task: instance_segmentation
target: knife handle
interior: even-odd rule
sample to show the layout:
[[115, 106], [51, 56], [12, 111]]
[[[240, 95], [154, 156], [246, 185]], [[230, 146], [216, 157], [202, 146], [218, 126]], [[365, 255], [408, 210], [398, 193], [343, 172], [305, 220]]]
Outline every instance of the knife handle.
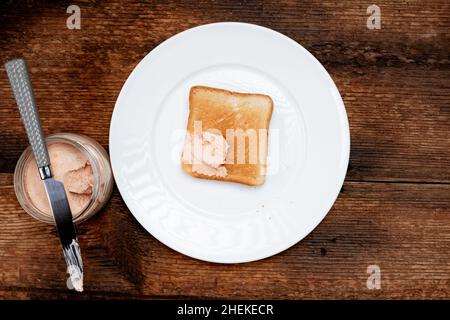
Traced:
[[41, 127], [40, 120], [30, 79], [26, 62], [22, 59], [14, 59], [6, 63], [5, 67], [17, 104], [25, 129], [41, 175], [41, 179], [51, 176], [50, 167], [50, 162], [48, 152]]

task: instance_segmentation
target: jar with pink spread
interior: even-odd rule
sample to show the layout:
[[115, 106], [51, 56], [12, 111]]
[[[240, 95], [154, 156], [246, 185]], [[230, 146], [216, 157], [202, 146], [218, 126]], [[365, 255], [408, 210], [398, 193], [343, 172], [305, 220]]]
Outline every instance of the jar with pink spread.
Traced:
[[[75, 224], [86, 220], [100, 210], [106, 203], [111, 196], [113, 185], [113, 178], [108, 156], [103, 147], [94, 140], [86, 136], [72, 133], [60, 133], [47, 136], [46, 140], [54, 179], [63, 182]], [[54, 224], [54, 220], [42, 180], [40, 178], [34, 156], [29, 146], [20, 157], [15, 169], [14, 178], [15, 193], [22, 208], [33, 217], [44, 222]]]

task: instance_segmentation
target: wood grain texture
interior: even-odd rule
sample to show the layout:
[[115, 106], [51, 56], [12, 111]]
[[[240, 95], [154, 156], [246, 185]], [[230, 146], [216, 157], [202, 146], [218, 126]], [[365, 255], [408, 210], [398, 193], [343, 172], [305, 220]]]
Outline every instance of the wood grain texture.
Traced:
[[[116, 191], [106, 209], [86, 223], [79, 226], [78, 230], [86, 267], [85, 294], [79, 295], [65, 291], [63, 258], [54, 254], [60, 250], [54, 227], [37, 222], [23, 212], [18, 204], [10, 200], [14, 195], [10, 174], [2, 174], [5, 184], [0, 189], [0, 249], [1, 255], [0, 288], [10, 295], [21, 294], [28, 298], [50, 298], [54, 297], [93, 298], [105, 296], [113, 298], [187, 297], [262, 298], [280, 299], [311, 298], [448, 298], [450, 247], [450, 186], [421, 184], [369, 183], [347, 182], [334, 207], [317, 229], [299, 244], [274, 257], [253, 263], [233, 265], [220, 265], [198, 261], [174, 252], [153, 238], [134, 220]], [[382, 271], [382, 290], [367, 290], [367, 266], [378, 263]]]
[[[118, 93], [132, 69], [148, 52], [170, 36], [191, 27], [210, 22], [233, 21], [251, 22], [277, 30], [299, 42], [322, 62], [335, 81], [345, 102], [351, 129], [351, 156], [347, 179], [339, 198], [328, 216], [305, 240], [279, 255], [257, 262], [240, 265], [217, 265], [190, 259], [169, 249], [150, 236], [135, 220], [124, 204], [116, 189], [108, 206], [99, 214], [78, 228], [86, 267], [86, 293], [77, 295], [65, 289], [65, 268], [54, 228], [35, 221], [21, 209], [15, 197], [11, 179], [15, 163], [28, 143], [2, 66], [0, 80], [0, 298], [37, 298], [102, 299], [173, 297], [238, 298], [376, 298], [450, 298], [450, 10], [448, 1], [374, 1], [381, 8], [382, 30], [368, 30], [366, 25], [368, 1], [346, 1], [337, 5], [334, 1], [124, 1], [76, 1], [81, 9], [81, 30], [66, 29], [68, 1], [1, 1], [0, 6], [0, 62], [22, 55], [28, 61], [45, 134], [66, 131], [87, 134], [107, 148], [110, 119]], [[382, 271], [382, 290], [368, 290], [366, 269], [369, 264], [379, 264]]]
[[[144, 3], [92, 2], [80, 3], [82, 10], [82, 30], [68, 30], [65, 26], [65, 4], [48, 4], [44, 2], [4, 4], [0, 28], [0, 42], [3, 60], [22, 55], [29, 61], [45, 133], [68, 130], [85, 133], [107, 146], [109, 123], [115, 100], [125, 80], [138, 61], [163, 40], [187, 28], [204, 23], [225, 20], [237, 20], [251, 22], [271, 27], [295, 39], [309, 50], [323, 63], [335, 80], [344, 98], [350, 121], [352, 145], [349, 179], [371, 181], [403, 181], [450, 182], [450, 161], [448, 156], [450, 129], [450, 59], [450, 23], [448, 5], [445, 1], [424, 5], [420, 2], [406, 2], [402, 4], [378, 3], [382, 10], [382, 30], [371, 31], [366, 28], [366, 4], [356, 1], [341, 5], [292, 1], [280, 4], [276, 2], [241, 2], [224, 4], [219, 2], [204, 2], [180, 3], [170, 1], [166, 4]], [[8, 172], [12, 172], [17, 159], [27, 143], [6, 78], [0, 76], [0, 103], [2, 139], [0, 143], [0, 167]], [[74, 126], [71, 122], [84, 124]]]

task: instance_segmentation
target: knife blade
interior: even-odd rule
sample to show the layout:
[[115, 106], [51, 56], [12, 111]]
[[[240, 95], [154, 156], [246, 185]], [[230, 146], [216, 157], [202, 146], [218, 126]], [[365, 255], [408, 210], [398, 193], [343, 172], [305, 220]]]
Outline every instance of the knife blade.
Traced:
[[83, 268], [80, 250], [74, 225], [73, 226], [72, 215], [63, 184], [59, 181], [52, 178], [47, 178], [43, 180], [53, 214], [63, 251], [64, 256], [67, 264], [68, 272], [70, 276], [70, 282], [77, 291], [83, 291]]

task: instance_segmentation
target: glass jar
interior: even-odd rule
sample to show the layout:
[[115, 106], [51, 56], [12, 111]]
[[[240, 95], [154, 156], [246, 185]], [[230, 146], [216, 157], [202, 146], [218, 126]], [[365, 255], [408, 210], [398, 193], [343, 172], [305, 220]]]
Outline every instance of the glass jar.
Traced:
[[[46, 139], [47, 147], [54, 143], [61, 143], [68, 144], [80, 151], [83, 156], [88, 160], [92, 170], [92, 193], [90, 199], [84, 207], [78, 212], [72, 212], [74, 223], [79, 223], [85, 221], [99, 211], [107, 202], [111, 195], [113, 187], [113, 178], [108, 155], [104, 148], [96, 141], [84, 135], [69, 133], [56, 133], [48, 136]], [[39, 209], [33, 202], [28, 192], [25, 179], [26, 175], [26, 168], [31, 160], [35, 165], [35, 160], [30, 146], [22, 154], [17, 163], [14, 174], [14, 186], [16, 195], [19, 202], [23, 209], [34, 218], [43, 222], [55, 225], [53, 216]]]

